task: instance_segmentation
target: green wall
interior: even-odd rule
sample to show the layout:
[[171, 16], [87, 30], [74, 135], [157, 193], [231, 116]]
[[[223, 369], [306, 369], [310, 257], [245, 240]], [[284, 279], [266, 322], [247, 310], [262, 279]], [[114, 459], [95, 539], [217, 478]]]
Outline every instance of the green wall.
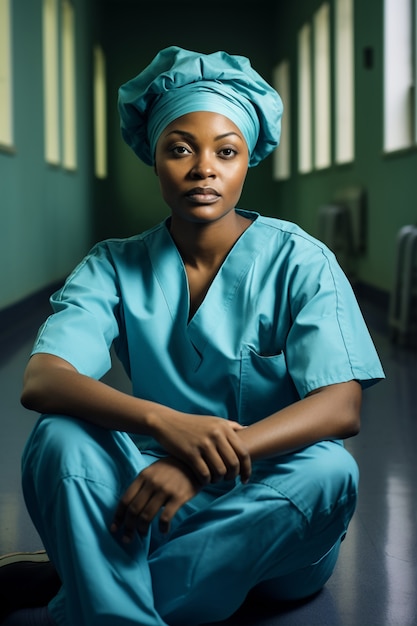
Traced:
[[[297, 174], [297, 154], [294, 148], [297, 144], [297, 79], [296, 75], [297, 59], [297, 31], [306, 21], [311, 20], [314, 12], [321, 4], [321, 0], [310, 0], [288, 4], [277, 21], [274, 56], [274, 61], [289, 58], [292, 72], [292, 127], [291, 131], [292, 157], [292, 176], [290, 180], [277, 184], [275, 190], [276, 203], [282, 216], [296, 221], [313, 234], [318, 235], [318, 224], [317, 213], [320, 206], [330, 203], [339, 189], [355, 185], [363, 186], [367, 195], [366, 210], [367, 227], [366, 251], [356, 259], [357, 278], [360, 282], [386, 292], [390, 292], [394, 270], [397, 231], [404, 225], [417, 222], [417, 152], [415, 148], [387, 156], [383, 154], [383, 0], [355, 1], [355, 133], [356, 155], [354, 164], [334, 166], [322, 171], [303, 175]], [[364, 68], [363, 51], [365, 47], [373, 48], [374, 64], [371, 69]]]
[[[159, 196], [158, 181], [152, 170], [141, 163], [121, 139], [117, 109], [118, 86], [138, 73], [162, 47], [174, 44], [205, 52], [221, 49], [248, 56], [257, 70], [270, 80], [274, 64], [285, 58], [290, 59], [292, 76], [291, 112], [292, 176], [287, 182], [273, 182], [271, 158], [249, 172], [240, 206], [295, 221], [313, 234], [318, 234], [318, 207], [330, 202], [338, 189], [361, 184], [367, 192], [367, 244], [365, 253], [357, 259], [357, 278], [361, 282], [386, 292], [390, 291], [393, 275], [396, 234], [402, 225], [416, 222], [417, 153], [415, 149], [387, 156], [382, 153], [383, 31], [382, 0], [355, 1], [356, 158], [354, 163], [301, 176], [297, 174], [297, 77], [297, 31], [320, 5], [320, 0], [275, 3], [273, 9], [263, 0], [248, 3], [229, 0], [213, 0], [209, 6], [186, 1], [122, 2], [115, 0], [74, 0], [77, 34], [77, 137], [79, 166], [75, 173], [46, 165], [43, 158], [42, 23], [42, 0], [13, 0], [13, 39], [15, 151], [11, 154], [0, 150], [0, 310], [65, 276], [85, 253], [93, 241], [104, 237], [129, 235], [153, 225], [167, 215], [167, 210]], [[92, 134], [92, 47], [97, 40], [103, 45], [107, 57], [108, 86], [109, 174], [107, 180], [96, 180], [93, 175]], [[365, 69], [362, 60], [364, 47], [373, 47], [374, 67]]]
[[15, 146], [11, 153], [0, 150], [0, 309], [12, 304], [65, 276], [79, 260], [91, 242], [92, 157], [91, 150], [91, 43], [89, 26], [92, 22], [90, 5], [80, 0], [75, 1], [77, 28], [77, 55], [78, 169], [74, 173], [47, 165], [44, 160], [43, 119], [42, 26], [42, 0], [12, 0], [12, 37], [14, 128]]

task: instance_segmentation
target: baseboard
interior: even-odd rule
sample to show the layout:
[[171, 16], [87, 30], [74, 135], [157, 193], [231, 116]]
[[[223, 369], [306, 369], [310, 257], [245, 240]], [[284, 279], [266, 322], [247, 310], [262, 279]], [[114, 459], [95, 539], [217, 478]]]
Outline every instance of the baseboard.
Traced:
[[2, 324], [18, 319], [27, 315], [27, 311], [34, 307], [41, 305], [46, 301], [48, 301], [50, 296], [59, 286], [63, 284], [63, 279], [50, 284], [27, 296], [12, 304], [0, 310], [0, 321]]
[[49, 312], [49, 298], [52, 293], [63, 284], [63, 280], [52, 283], [45, 287], [13, 304], [0, 310], [0, 344], [4, 350], [6, 344], [13, 342], [19, 343], [19, 336], [28, 332], [33, 328], [34, 332]]

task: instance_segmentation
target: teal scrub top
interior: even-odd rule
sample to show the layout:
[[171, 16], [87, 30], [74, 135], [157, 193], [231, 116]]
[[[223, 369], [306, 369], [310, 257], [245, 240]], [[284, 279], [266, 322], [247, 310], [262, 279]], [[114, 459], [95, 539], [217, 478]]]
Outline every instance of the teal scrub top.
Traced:
[[113, 346], [132, 382], [133, 395], [160, 403], [185, 412], [214, 415], [250, 424], [298, 400], [316, 388], [355, 379], [365, 387], [384, 377], [378, 356], [350, 285], [331, 251], [295, 224], [246, 211], [238, 211], [253, 221], [225, 259], [200, 307], [190, 321], [188, 283], [182, 259], [169, 233], [169, 219], [144, 233], [130, 238], [104, 241], [95, 246], [68, 278], [64, 286], [50, 298], [54, 312], [40, 329], [32, 353], [49, 353], [67, 360], [81, 373], [99, 379], [111, 368], [110, 350]]

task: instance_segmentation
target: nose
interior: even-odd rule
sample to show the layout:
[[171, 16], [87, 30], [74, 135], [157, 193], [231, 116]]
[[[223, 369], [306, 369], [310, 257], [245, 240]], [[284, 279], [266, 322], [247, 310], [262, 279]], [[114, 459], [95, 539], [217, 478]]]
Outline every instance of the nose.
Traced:
[[191, 174], [193, 178], [198, 179], [210, 178], [215, 177], [215, 165], [213, 161], [214, 157], [213, 155], [206, 152], [202, 152], [195, 155], [195, 159], [191, 170]]

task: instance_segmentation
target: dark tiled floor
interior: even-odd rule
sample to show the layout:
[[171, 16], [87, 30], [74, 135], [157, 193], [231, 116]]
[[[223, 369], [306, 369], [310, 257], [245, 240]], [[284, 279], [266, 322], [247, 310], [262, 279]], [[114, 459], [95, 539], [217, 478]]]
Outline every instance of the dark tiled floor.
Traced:
[[[247, 603], [228, 624], [250, 626], [417, 626], [417, 351], [395, 347], [389, 342], [383, 317], [368, 304], [361, 303], [385, 368], [387, 380], [368, 390], [364, 396], [362, 433], [346, 444], [359, 463], [361, 470], [361, 488], [358, 508], [345, 541], [335, 573], [321, 594], [307, 604], [295, 607], [268, 607]], [[0, 460], [0, 553], [41, 548], [41, 543], [26, 513], [20, 491], [20, 455], [26, 439], [36, 419], [36, 415], [24, 410], [19, 403], [22, 374], [36, 330], [48, 311], [46, 302], [32, 310], [31, 315], [26, 321], [10, 325], [0, 338], [0, 409], [1, 413]], [[117, 385], [121, 374], [117, 368], [108, 381]]]

